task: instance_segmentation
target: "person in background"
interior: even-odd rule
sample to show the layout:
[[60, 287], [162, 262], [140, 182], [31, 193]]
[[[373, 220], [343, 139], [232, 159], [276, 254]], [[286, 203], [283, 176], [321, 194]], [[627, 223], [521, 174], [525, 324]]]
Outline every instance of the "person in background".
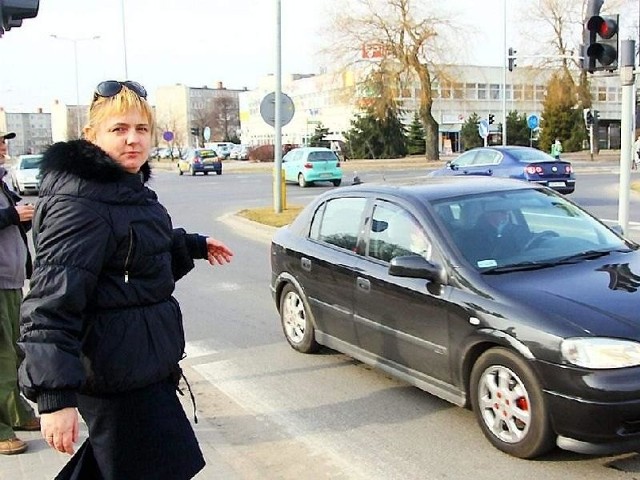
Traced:
[[554, 142], [551, 146], [551, 154], [554, 158], [559, 159], [561, 154], [563, 150], [562, 145], [560, 139], [556, 137], [556, 138]]
[[22, 289], [31, 269], [31, 263], [26, 236], [34, 211], [33, 205], [16, 205], [21, 199], [9, 189], [3, 178], [6, 173], [4, 166], [7, 156], [7, 146], [6, 141], [15, 137], [14, 132], [0, 132], [0, 454], [18, 454], [27, 450], [27, 444], [15, 435], [15, 430], [40, 430], [40, 423], [32, 408], [21, 396], [18, 387], [18, 368], [19, 360], [16, 343], [18, 338]]
[[636, 140], [634, 144], [634, 154], [632, 157], [632, 168], [633, 170], [637, 170], [638, 166], [638, 162], [640, 161], [640, 135], [639, 135]]
[[19, 345], [25, 357], [19, 371], [20, 384], [27, 398], [37, 403], [41, 416], [42, 434], [48, 444], [57, 451], [73, 454], [78, 435], [78, 410], [88, 426], [88, 437], [56, 479], [134, 480], [139, 479], [170, 480], [190, 479], [202, 469], [205, 462], [193, 430], [176, 395], [181, 372], [179, 362], [184, 355], [185, 341], [180, 306], [173, 296], [175, 282], [194, 268], [194, 259], [207, 259], [212, 266], [230, 263], [233, 253], [221, 241], [173, 227], [169, 214], [146, 184], [151, 174], [148, 160], [155, 122], [145, 88], [135, 81], [103, 81], [96, 87], [82, 139], [56, 143], [46, 151], [42, 160], [40, 197], [34, 218], [34, 242], [36, 254], [30, 288], [23, 303]]

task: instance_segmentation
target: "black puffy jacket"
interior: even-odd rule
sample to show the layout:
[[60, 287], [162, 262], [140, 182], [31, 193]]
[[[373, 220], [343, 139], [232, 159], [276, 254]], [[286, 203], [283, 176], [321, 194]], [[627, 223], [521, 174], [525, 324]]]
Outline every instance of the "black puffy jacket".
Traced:
[[40, 412], [48, 412], [76, 405], [75, 393], [106, 394], [127, 391], [146, 386], [176, 374], [184, 349], [184, 333], [179, 305], [172, 295], [176, 280], [193, 268], [193, 259], [207, 257], [206, 237], [172, 228], [170, 217], [153, 192], [143, 184], [150, 178], [150, 167], [146, 163], [139, 174], [129, 174], [98, 147], [84, 140], [53, 144], [45, 154], [41, 165], [42, 181], [33, 224], [36, 255], [30, 289], [23, 303], [19, 345], [25, 356], [19, 370], [19, 380], [26, 397], [37, 402]]

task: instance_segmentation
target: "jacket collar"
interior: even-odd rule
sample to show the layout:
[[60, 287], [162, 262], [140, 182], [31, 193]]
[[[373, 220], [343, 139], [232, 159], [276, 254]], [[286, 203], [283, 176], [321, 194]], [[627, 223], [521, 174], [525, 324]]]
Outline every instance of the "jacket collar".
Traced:
[[[40, 167], [42, 177], [51, 171], [67, 172], [86, 180], [90, 180], [105, 183], [115, 182], [127, 177], [130, 173], [125, 170], [103, 150], [95, 144], [82, 139], [56, 143], [49, 147], [44, 154]], [[151, 178], [151, 168], [148, 161], [141, 166], [140, 173], [144, 184]]]

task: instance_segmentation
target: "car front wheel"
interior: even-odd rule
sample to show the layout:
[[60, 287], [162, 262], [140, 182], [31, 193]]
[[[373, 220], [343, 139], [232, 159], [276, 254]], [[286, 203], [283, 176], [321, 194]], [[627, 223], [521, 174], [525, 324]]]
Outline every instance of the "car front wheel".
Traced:
[[293, 285], [287, 284], [283, 290], [280, 301], [280, 312], [282, 328], [286, 338], [291, 347], [302, 353], [313, 353], [319, 350], [319, 345], [315, 339], [315, 332], [306, 303], [301, 295]]
[[542, 455], [553, 448], [555, 435], [552, 430], [546, 405], [543, 397], [542, 388], [534, 373], [523, 358], [506, 348], [493, 348], [481, 355], [474, 366], [471, 375], [470, 394], [473, 410], [484, 435], [497, 449], [519, 458], [532, 458]]
[[306, 180], [305, 179], [303, 174], [301, 172], [298, 176], [298, 182], [299, 186], [303, 188], [307, 186], [308, 185]]

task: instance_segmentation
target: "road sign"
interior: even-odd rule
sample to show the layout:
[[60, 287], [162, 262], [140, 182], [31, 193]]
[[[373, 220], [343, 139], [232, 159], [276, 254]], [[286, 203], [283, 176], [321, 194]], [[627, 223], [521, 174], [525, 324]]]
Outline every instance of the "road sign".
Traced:
[[163, 138], [166, 142], [170, 142], [174, 139], [174, 135], [172, 131], [165, 131], [162, 136]]
[[[273, 127], [275, 126], [275, 92], [271, 92], [264, 97], [260, 105], [260, 113], [264, 121]], [[290, 97], [283, 93], [281, 93], [281, 126], [287, 125], [293, 118], [295, 111], [294, 103]]]
[[489, 125], [488, 120], [484, 119], [482, 119], [478, 124], [478, 133], [481, 137], [485, 138], [488, 136], [489, 130]]
[[539, 127], [539, 117], [536, 115], [531, 114], [527, 119], [527, 123], [529, 128], [533, 130]]
[[204, 141], [208, 142], [210, 140], [211, 134], [211, 130], [209, 126], [205, 126], [203, 131], [203, 135]]

